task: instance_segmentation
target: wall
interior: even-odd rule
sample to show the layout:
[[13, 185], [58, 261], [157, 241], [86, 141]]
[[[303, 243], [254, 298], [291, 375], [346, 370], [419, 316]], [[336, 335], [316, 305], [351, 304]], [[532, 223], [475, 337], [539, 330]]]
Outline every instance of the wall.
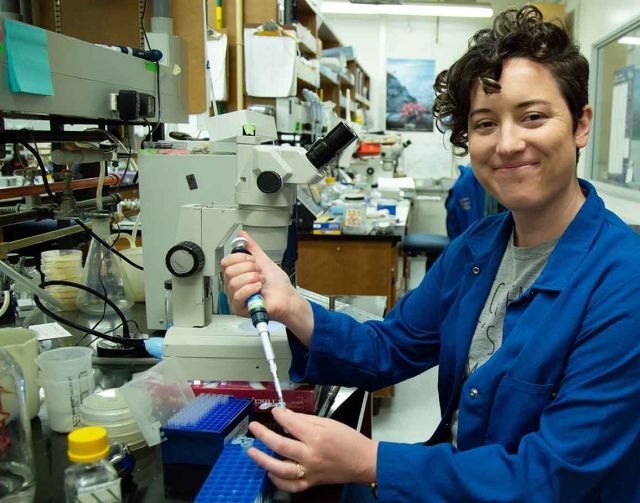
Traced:
[[[327, 15], [327, 22], [343, 44], [355, 46], [357, 57], [371, 77], [371, 92], [372, 112], [370, 120], [371, 129], [378, 130], [385, 128], [386, 76], [386, 58], [397, 58], [435, 59], [436, 64], [436, 74], [447, 67], [463, 54], [467, 47], [468, 40], [477, 30], [490, 26], [490, 20], [483, 19], [421, 18], [400, 17], [384, 20], [368, 17], [344, 17]], [[450, 145], [443, 140], [443, 135], [437, 131], [433, 133], [403, 133], [403, 138], [412, 140], [412, 144], [405, 152], [405, 169], [409, 175], [419, 178], [436, 178], [449, 177], [456, 173], [455, 166], [468, 160], [452, 159]]]
[[[573, 15], [574, 21], [576, 41], [580, 44], [582, 52], [592, 64], [593, 72], [592, 49], [594, 44], [634, 19], [640, 18], [640, 2], [624, 0], [567, 0], [565, 8], [568, 15]], [[608, 207], [628, 223], [640, 224], [640, 194], [630, 198], [603, 184], [597, 184], [598, 189]], [[578, 172], [580, 176], [591, 176], [587, 172], [586, 155], [579, 161]]]

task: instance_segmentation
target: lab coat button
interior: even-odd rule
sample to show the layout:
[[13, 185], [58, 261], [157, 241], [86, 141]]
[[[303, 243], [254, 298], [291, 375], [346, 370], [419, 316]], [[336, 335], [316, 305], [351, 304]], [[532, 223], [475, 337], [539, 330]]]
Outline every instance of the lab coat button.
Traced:
[[475, 388], [471, 388], [469, 392], [470, 397], [474, 399], [478, 396], [478, 390]]
[[478, 266], [474, 266], [472, 269], [472, 273], [475, 275], [478, 275], [480, 271], [480, 268]]

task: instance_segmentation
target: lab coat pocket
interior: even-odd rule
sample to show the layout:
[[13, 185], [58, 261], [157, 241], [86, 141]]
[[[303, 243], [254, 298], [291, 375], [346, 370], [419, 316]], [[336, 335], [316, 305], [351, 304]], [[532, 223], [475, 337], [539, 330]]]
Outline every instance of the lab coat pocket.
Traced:
[[554, 389], [554, 384], [539, 384], [526, 382], [509, 376], [504, 376], [498, 386], [492, 405], [485, 438], [487, 443], [497, 443], [503, 445], [508, 452], [516, 452], [520, 441], [523, 436], [538, 429], [542, 410], [551, 402]]

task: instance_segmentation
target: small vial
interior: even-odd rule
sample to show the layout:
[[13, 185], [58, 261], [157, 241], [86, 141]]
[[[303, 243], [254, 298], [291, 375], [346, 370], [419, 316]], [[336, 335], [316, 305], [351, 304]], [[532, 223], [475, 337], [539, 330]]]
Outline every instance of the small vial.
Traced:
[[104, 428], [91, 426], [77, 429], [68, 435], [68, 457], [74, 464], [65, 470], [65, 497], [67, 503], [93, 503], [97, 502], [106, 503], [122, 503], [121, 486], [121, 481], [115, 469], [107, 459], [109, 448], [107, 432]]
[[165, 292], [164, 297], [165, 305], [165, 309], [166, 329], [172, 328], [173, 324], [173, 314], [172, 291], [172, 280], [165, 280], [164, 284]]

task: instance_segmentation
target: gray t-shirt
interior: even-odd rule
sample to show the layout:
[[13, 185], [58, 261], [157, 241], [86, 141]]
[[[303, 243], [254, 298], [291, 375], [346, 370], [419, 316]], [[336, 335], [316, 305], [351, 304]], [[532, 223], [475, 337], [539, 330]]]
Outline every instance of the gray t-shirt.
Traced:
[[[520, 296], [532, 285], [543, 269], [557, 242], [555, 240], [531, 247], [514, 247], [512, 233], [488, 296], [479, 317], [471, 342], [465, 374], [467, 377], [483, 364], [500, 348], [502, 341], [504, 316], [508, 305]], [[457, 408], [452, 417], [451, 428], [453, 445], [457, 447], [458, 417], [459, 412]]]

